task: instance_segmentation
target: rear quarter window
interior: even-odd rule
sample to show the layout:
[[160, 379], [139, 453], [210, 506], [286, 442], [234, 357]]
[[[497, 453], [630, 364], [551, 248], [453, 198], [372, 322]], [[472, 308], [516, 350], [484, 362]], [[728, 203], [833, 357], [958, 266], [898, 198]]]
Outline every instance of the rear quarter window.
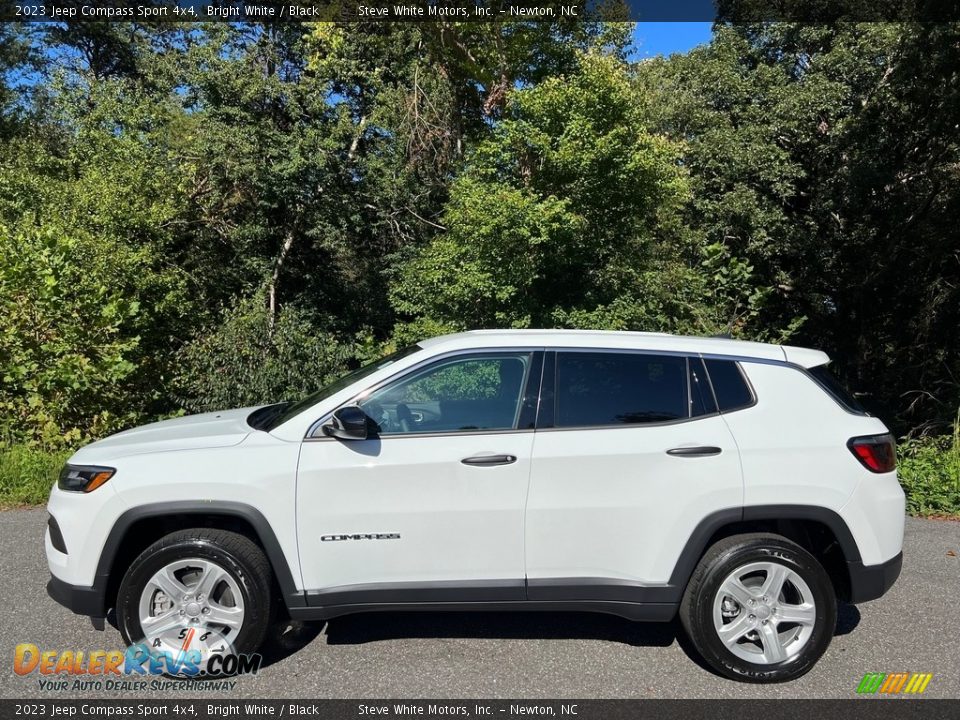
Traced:
[[751, 389], [738, 363], [731, 360], [716, 360], [707, 359], [705, 364], [716, 400], [717, 406], [720, 412], [728, 412], [750, 406], [754, 403], [754, 397]]
[[808, 373], [824, 391], [849, 412], [861, 415], [869, 414], [864, 407], [850, 391], [831, 373], [826, 364], [808, 369]]

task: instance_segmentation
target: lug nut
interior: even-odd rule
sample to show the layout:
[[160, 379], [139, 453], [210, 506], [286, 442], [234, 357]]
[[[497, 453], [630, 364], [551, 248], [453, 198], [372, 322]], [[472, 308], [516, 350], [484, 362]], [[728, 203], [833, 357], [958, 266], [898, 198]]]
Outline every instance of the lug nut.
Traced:
[[205, 614], [209, 614], [210, 612], [210, 608], [206, 607], [205, 606], [202, 610], [202, 613]]
[[756, 620], [755, 615], [751, 614], [749, 616], [750, 621], [751, 620]]
[[203, 600], [203, 596], [202, 594], [198, 594], [195, 599], [199, 602]]
[[181, 616], [185, 615], [185, 610], [181, 609], [179, 612], [179, 613]]

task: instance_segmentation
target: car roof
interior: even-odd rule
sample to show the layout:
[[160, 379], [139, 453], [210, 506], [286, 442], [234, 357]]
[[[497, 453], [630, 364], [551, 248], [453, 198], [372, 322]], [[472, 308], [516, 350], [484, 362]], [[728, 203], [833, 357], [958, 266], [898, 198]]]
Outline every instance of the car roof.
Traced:
[[514, 330], [476, 330], [440, 336], [419, 342], [420, 347], [438, 350], [451, 350], [508, 347], [548, 347], [567, 348], [628, 349], [692, 353], [793, 363], [808, 368], [829, 363], [829, 357], [821, 351], [807, 348], [739, 340], [722, 337], [689, 336], [650, 332], [538, 329], [518, 329]]

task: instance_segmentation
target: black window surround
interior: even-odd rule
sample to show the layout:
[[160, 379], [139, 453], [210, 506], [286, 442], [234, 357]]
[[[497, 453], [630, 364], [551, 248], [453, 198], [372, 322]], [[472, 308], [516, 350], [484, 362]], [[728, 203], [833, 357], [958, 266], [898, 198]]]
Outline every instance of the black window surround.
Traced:
[[[703, 353], [646, 349], [618, 348], [540, 347], [518, 346], [485, 349], [468, 349], [452, 351], [428, 358], [362, 391], [339, 407], [353, 405], [383, 387], [400, 380], [407, 375], [420, 372], [427, 366], [459, 356], [501, 356], [506, 353], [532, 353], [531, 366], [522, 400], [523, 406], [517, 428], [504, 430], [464, 430], [436, 432], [385, 434], [383, 440], [421, 437], [519, 433], [541, 431], [556, 432], [603, 429], [638, 429], [691, 422], [753, 407], [757, 402], [757, 396], [748, 378], [739, 365], [743, 362], [779, 365], [803, 371], [804, 369], [789, 362], [739, 356], [725, 356]], [[716, 396], [707, 374], [706, 380], [713, 401], [711, 410], [703, 414], [695, 414], [692, 401], [687, 416], [672, 420], [644, 423], [623, 423], [607, 425], [556, 427], [557, 381], [558, 353], [606, 353], [674, 357], [687, 359], [687, 392], [690, 399], [690, 371], [702, 366], [703, 361], [712, 359], [730, 361], [737, 365], [751, 395], [752, 403], [726, 411], [716, 410]], [[313, 442], [333, 442], [338, 440], [322, 434], [319, 428], [331, 418], [332, 411], [314, 422], [307, 431], [305, 440]]]
[[[525, 387], [520, 401], [521, 407], [516, 426], [511, 429], [481, 429], [392, 433], [379, 436], [384, 440], [391, 439], [488, 434], [501, 434], [534, 432], [542, 378], [544, 348], [526, 346], [484, 349], [467, 349], [447, 352], [427, 358], [362, 391], [337, 407], [356, 405], [386, 386], [402, 381], [409, 376], [420, 374], [431, 366], [450, 362], [454, 360], [490, 357], [500, 357], [513, 354], [528, 354], [530, 358]], [[337, 440], [322, 433], [321, 427], [329, 421], [333, 413], [329, 412], [315, 421], [308, 430], [303, 440], [313, 442], [328, 442]]]

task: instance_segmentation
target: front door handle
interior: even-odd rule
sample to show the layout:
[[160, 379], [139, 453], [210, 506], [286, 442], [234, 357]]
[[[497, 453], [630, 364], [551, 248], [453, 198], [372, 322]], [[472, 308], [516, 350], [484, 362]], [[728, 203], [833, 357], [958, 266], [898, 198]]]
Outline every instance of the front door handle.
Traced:
[[714, 446], [695, 446], [693, 447], [679, 447], [670, 449], [666, 451], [668, 455], [683, 457], [701, 457], [717, 455], [722, 452], [721, 448]]
[[465, 458], [461, 461], [463, 464], [473, 466], [482, 467], [497, 466], [515, 463], [518, 457], [511, 455], [481, 455]]

